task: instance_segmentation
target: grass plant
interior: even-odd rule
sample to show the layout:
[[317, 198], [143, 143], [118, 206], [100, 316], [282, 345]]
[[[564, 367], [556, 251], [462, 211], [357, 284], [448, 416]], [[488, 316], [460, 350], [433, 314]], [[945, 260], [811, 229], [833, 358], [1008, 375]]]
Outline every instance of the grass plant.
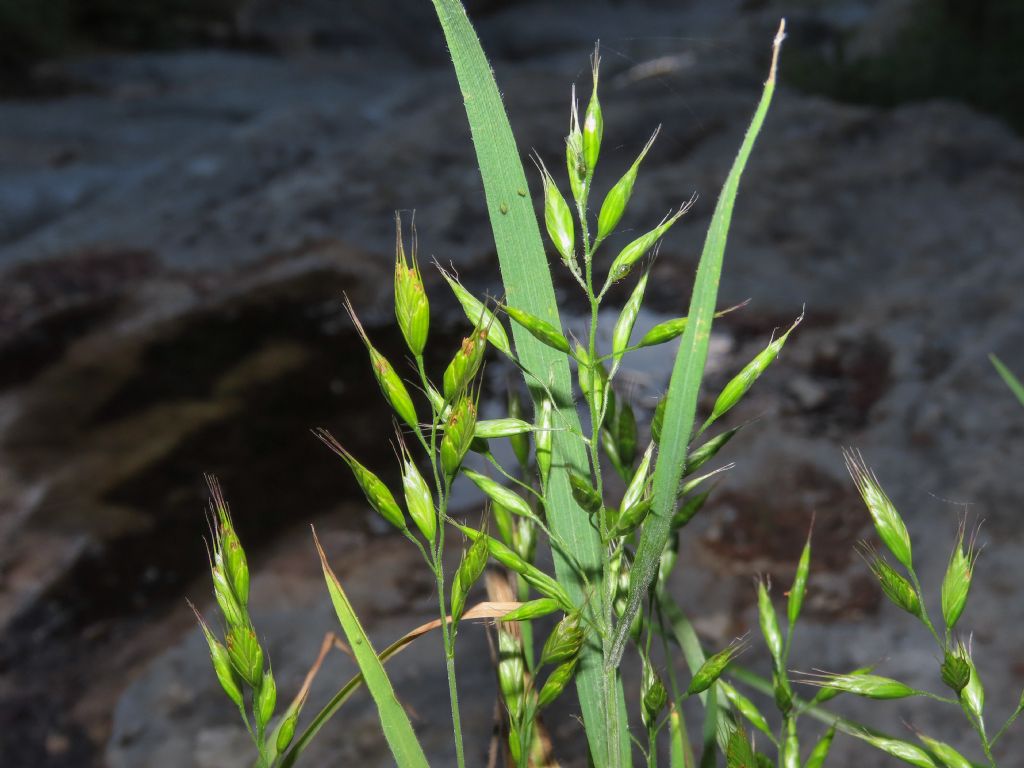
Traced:
[[[787, 599], [784, 632], [765, 581], [758, 585], [759, 626], [773, 663], [770, 680], [736, 667], [745, 639], [707, 655], [686, 616], [665, 587], [676, 563], [680, 534], [708, 500], [710, 472], [705, 468], [743, 427], [717, 430], [719, 419], [738, 404], [780, 353], [803, 314], [726, 383], [708, 414], [697, 418], [712, 320], [719, 315], [718, 288], [739, 182], [772, 100], [784, 23], [773, 41], [765, 88], [713, 212], [686, 315], [660, 324], [636, 341], [632, 336], [659, 242], [691, 206], [689, 196], [662, 220], [639, 224], [643, 233], [616, 253], [601, 247], [628, 214], [630, 198], [658, 130], [601, 202], [591, 196], [604, 142], [599, 50], [592, 56], [592, 90], [584, 106], [572, 95], [564, 159], [534, 157], [543, 194], [542, 220], [555, 257], [583, 293], [590, 321], [582, 339], [571, 338], [561, 323], [548, 261], [527, 178], [493, 75], [467, 16], [458, 0], [433, 0], [453, 61], [475, 146], [504, 285], [502, 300], [474, 295], [451, 274], [441, 272], [468, 321], [466, 335], [443, 370], [427, 370], [431, 314], [413, 232], [410, 248], [396, 219], [394, 311], [416, 373], [408, 382], [378, 349], [346, 298], [346, 308], [365, 348], [383, 399], [394, 413], [402, 487], [392, 489], [333, 435], [318, 429], [315, 434], [352, 472], [369, 506], [416, 548], [435, 583], [439, 619], [375, 651], [318, 543], [325, 583], [360, 671], [312, 718], [302, 717], [310, 682], [330, 644], [289, 706], [278, 712], [273, 674], [248, 613], [248, 568], [219, 487], [213, 488], [211, 569], [226, 639], [202, 623], [217, 676], [253, 737], [258, 768], [291, 767], [361, 685], [369, 690], [397, 765], [426, 766], [426, 755], [386, 673], [385, 662], [427, 632], [440, 631], [448, 683], [453, 749], [458, 768], [479, 763], [464, 750], [456, 661], [460, 631], [472, 620], [497, 620], [495, 674], [504, 714], [504, 754], [518, 768], [552, 764], [540, 717], [574, 684], [591, 763], [602, 768], [653, 765], [666, 752], [673, 768], [719, 765], [722, 757], [729, 768], [822, 766], [836, 732], [846, 732], [914, 765], [938, 765], [953, 749], [921, 734], [919, 747], [828, 714], [823, 705], [839, 693], [882, 699], [922, 696], [961, 707], [986, 756], [1003, 731], [989, 737], [982, 715], [983, 693], [967, 646], [954, 635], [978, 552], [962, 528], [942, 592], [943, 624], [934, 624], [925, 609], [907, 528], [859, 455], [849, 455], [851, 472], [885, 548], [897, 562], [896, 568], [869, 548], [864, 555], [886, 594], [926, 627], [944, 655], [941, 674], [954, 696], [929, 693], [867, 671], [791, 678], [790, 650], [809, 575], [812, 540], [808, 537]], [[649, 444], [642, 446], [634, 408], [616, 386], [623, 359], [636, 349], [679, 341], [668, 391], [654, 412]], [[496, 354], [520, 371], [529, 403], [511, 391], [507, 416], [480, 418], [481, 369]], [[462, 475], [488, 498], [483, 526], [453, 518], [451, 486]], [[598, 343], [598, 316], [613, 285], [634, 281], [608, 346]], [[470, 605], [468, 600], [488, 568], [500, 570], [514, 599]], [[675, 643], [692, 674], [687, 683], [658, 665], [655, 643], [669, 651]], [[619, 669], [627, 652], [640, 662], [639, 700], [627, 702]], [[681, 712], [687, 699], [699, 700], [704, 714], [701, 742], [692, 744]], [[796, 724], [803, 714], [827, 721], [829, 730], [807, 751]], [[774, 728], [743, 688], [770, 692], [780, 717]], [[445, 570], [445, 554], [454, 538], [467, 544], [455, 572]], [[516, 465], [504, 466], [490, 446], [509, 440]], [[815, 696], [800, 698], [795, 682], [818, 687]], [[750, 738], [749, 726], [776, 756], [774, 761]], [[617, 474], [627, 490], [616, 496], [608, 473]], [[550, 552], [554, 573], [545, 570], [541, 549]]]

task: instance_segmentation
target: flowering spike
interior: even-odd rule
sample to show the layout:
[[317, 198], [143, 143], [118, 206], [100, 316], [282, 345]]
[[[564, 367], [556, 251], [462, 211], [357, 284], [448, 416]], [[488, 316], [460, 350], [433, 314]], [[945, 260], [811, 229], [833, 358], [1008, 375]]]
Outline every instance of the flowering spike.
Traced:
[[718, 679], [732, 660], [745, 649], [745, 640], [737, 639], [723, 650], [706, 659], [694, 675], [686, 693], [691, 696], [704, 692], [712, 686]]
[[313, 431], [315, 435], [328, 447], [347, 463], [371, 507], [386, 520], [400, 530], [405, 530], [407, 526], [402, 511], [391, 492], [383, 482], [378, 477], [359, 462], [326, 430], [321, 429]]
[[541, 174], [544, 193], [544, 218], [548, 234], [565, 265], [575, 272], [575, 227], [572, 211], [543, 162], [538, 158], [536, 162]]
[[582, 130], [582, 153], [588, 176], [593, 174], [599, 156], [604, 124], [602, 112], [598, 97], [598, 87], [600, 60], [599, 48], [598, 44], [591, 59], [593, 85], [592, 94], [584, 118]]
[[892, 602], [912, 615], [918, 617], [922, 616], [922, 606], [920, 596], [911, 583], [894, 569], [866, 543], [861, 543], [860, 553], [865, 562], [878, 580], [883, 591]]
[[374, 374], [385, 398], [401, 419], [413, 429], [418, 429], [418, 420], [412, 399], [405, 385], [388, 360], [373, 347], [350, 302], [346, 296], [344, 300], [345, 306], [368, 352]]
[[941, 589], [941, 603], [943, 616], [947, 630], [953, 630], [965, 608], [972, 581], [974, 566], [980, 553], [976, 545], [977, 528], [968, 539], [965, 549], [966, 519], [961, 522], [958, 532], [957, 542], [950, 557]]
[[402, 468], [403, 488], [406, 505], [410, 517], [428, 542], [433, 543], [436, 535], [437, 525], [437, 517], [430, 488], [414, 462], [404, 443], [400, 442], [402, 450]]
[[859, 452], [845, 451], [844, 453], [848, 470], [852, 477], [872, 518], [876, 530], [882, 541], [898, 561], [908, 569], [912, 568], [912, 553], [910, 537], [902, 519], [889, 498], [881, 487], [876, 476], [870, 471]]
[[638, 174], [639, 167], [652, 146], [660, 130], [658, 126], [632, 165], [607, 194], [602, 204], [598, 218], [598, 225], [597, 242], [601, 241], [613, 231], [620, 221], [630, 200], [634, 184]]
[[402, 240], [401, 223], [400, 215], [396, 212], [396, 253], [394, 286], [396, 319], [407, 344], [414, 355], [418, 357], [422, 356], [425, 346], [429, 328], [429, 305], [416, 255], [415, 227], [413, 225], [413, 235], [411, 259], [407, 259]]
[[701, 432], [736, 405], [746, 394], [757, 380], [777, 357], [791, 333], [802, 321], [804, 317], [802, 313], [781, 336], [771, 342], [732, 379], [728, 382], [719, 395], [713, 407], [712, 412], [703, 426]]
[[672, 226], [681, 216], [687, 212], [692, 204], [692, 200], [683, 205], [673, 214], [664, 218], [655, 228], [636, 239], [626, 246], [617, 256], [610, 267], [608, 278], [608, 283], [613, 283], [625, 277], [635, 264], [639, 260], [654, 247], [657, 242]]

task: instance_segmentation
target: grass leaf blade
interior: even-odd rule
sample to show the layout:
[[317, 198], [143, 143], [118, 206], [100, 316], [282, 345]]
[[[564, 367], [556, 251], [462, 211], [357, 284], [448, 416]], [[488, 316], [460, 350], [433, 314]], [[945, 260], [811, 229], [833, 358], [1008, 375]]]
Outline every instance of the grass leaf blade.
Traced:
[[1024, 385], [995, 354], [989, 354], [990, 360], [1008, 387], [1018, 399], [1023, 407], [1024, 405]]
[[[479, 165], [508, 304], [526, 311], [561, 328], [553, 285], [524, 169], [493, 74], [461, 2], [457, 0], [432, 0], [447, 42], [463, 97]], [[579, 423], [571, 395], [571, 377], [567, 361], [562, 354], [544, 345], [516, 323], [512, 329], [519, 361], [535, 379], [526, 378], [537, 406], [542, 396], [535, 381], [545, 382], [552, 392], [558, 412], [556, 422], [578, 431]], [[601, 572], [602, 554], [599, 535], [572, 497], [566, 471], [553, 471], [545, 494], [549, 500], [548, 515], [551, 528], [571, 550], [578, 563], [593, 574]], [[586, 729], [592, 753], [599, 762], [606, 755], [608, 738], [602, 724], [602, 665], [598, 645], [589, 642], [584, 648], [576, 680], [584, 722], [593, 726]], [[558, 430], [553, 435], [553, 466], [583, 470], [587, 465], [583, 446], [571, 438], [568, 430]], [[587, 602], [583, 584], [570, 563], [556, 548], [554, 554], [556, 574], [579, 606]], [[617, 695], [620, 710], [622, 765], [631, 765], [630, 739], [625, 733], [626, 713], [620, 683]]]
[[689, 440], [693, 430], [700, 387], [703, 376], [727, 237], [740, 179], [768, 110], [774, 90], [777, 59], [784, 33], [783, 21], [774, 42], [771, 69], [759, 104], [723, 188], [713, 214], [698, 268], [685, 330], [675, 362], [670, 382], [662, 433], [678, 435], [677, 440], [662, 440], [653, 478], [654, 504], [643, 529], [632, 571], [626, 609], [619, 624], [612, 661], [617, 662], [624, 650], [629, 628], [657, 572], [663, 550], [669, 537], [679, 484], [684, 472]]
[[314, 538], [331, 598], [343, 630], [348, 640], [367, 687], [376, 705], [385, 737], [397, 764], [403, 768], [430, 768], [427, 760], [406, 713], [397, 698], [381, 662], [371, 644], [337, 578], [327, 562], [325, 554], [314, 533]]

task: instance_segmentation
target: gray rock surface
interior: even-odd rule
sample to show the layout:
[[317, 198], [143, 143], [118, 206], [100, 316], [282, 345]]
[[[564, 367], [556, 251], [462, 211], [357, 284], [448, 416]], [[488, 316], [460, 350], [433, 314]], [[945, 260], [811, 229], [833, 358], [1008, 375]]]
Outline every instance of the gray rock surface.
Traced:
[[[326, 424], [387, 467], [375, 390], [336, 298], [345, 289], [388, 350], [401, 357], [397, 335], [385, 332], [394, 209], [415, 210], [423, 253], [456, 265], [473, 289], [500, 293], [480, 187], [454, 78], [442, 62], [362, 44], [339, 52], [281, 42], [286, 57], [220, 52], [99, 57], [62, 64], [87, 90], [58, 100], [0, 104], [0, 353], [7, 362], [0, 373], [0, 531], [7, 543], [2, 554], [0, 700], [12, 715], [32, 724], [24, 743], [4, 746], [14, 765], [73, 765], [156, 766], [243, 764], [244, 742], [233, 712], [218, 692], [181, 595], [202, 595], [202, 470], [220, 473], [254, 553], [256, 621], [270, 648], [283, 697], [294, 691], [333, 620], [304, 526], [321, 519], [340, 575], [378, 643], [431, 618], [432, 595], [408, 543], [372, 535], [341, 472], [305, 435], [308, 427]], [[711, 645], [754, 628], [752, 576], [773, 573], [779, 598], [815, 513], [815, 570], [793, 666], [841, 670], [878, 662], [880, 671], [938, 691], [929, 638], [881, 598], [851, 547], [870, 527], [843, 469], [839, 446], [860, 446], [909, 523], [925, 587], [935, 596], [961, 511], [982, 518], [985, 547], [966, 617], [994, 723], [1017, 702], [1024, 679], [1020, 554], [1024, 416], [984, 358], [990, 350], [1024, 372], [1024, 330], [1018, 298], [1024, 279], [1024, 142], [996, 121], [949, 103], [907, 105], [888, 112], [839, 105], [782, 88], [746, 177], [729, 242], [722, 302], [753, 298], [750, 307], [721, 321], [708, 396], [806, 306], [807, 318], [774, 368], [729, 419], [757, 418], [722, 458], [738, 462], [685, 540], [676, 589]], [[570, 82], [586, 90], [586, 60], [595, 37], [603, 38], [606, 138], [601, 184], [614, 181], [659, 122], [663, 132], [642, 171], [624, 227], [641, 228], [696, 190], [699, 202], [664, 242], [651, 284], [652, 322], [683, 311], [713, 202], [757, 97], [777, 10], [726, 3], [579, 10], [545, 3], [490, 12], [480, 23], [521, 147], [559, 158]], [[436, 643], [425, 641], [393, 664], [396, 683], [439, 765], [449, 764], [444, 681]], [[369, 704], [360, 699], [318, 743], [316, 765], [389, 765]], [[483, 755], [490, 734], [494, 690], [484, 632], [474, 627], [462, 636], [472, 755]], [[957, 714], [910, 702], [870, 707], [843, 701], [846, 712], [896, 732], [901, 718], [958, 744], [967, 737]], [[638, 406], [651, 409], [668, 378], [667, 354], [638, 357], [623, 377]], [[548, 723], [566, 765], [580, 764], [580, 732], [569, 707]], [[447, 296], [429, 276], [441, 341], [461, 332]], [[864, 750], [843, 739], [830, 766], [862, 765]], [[320, 698], [351, 670], [339, 656], [324, 669]], [[570, 282], [561, 282], [567, 317], [579, 308]], [[852, 4], [862, 24], [877, 23], [870, 4]], [[1011, 733], [1000, 746], [1009, 761], [1023, 742]], [[146, 549], [170, 536], [178, 543], [172, 555]]]

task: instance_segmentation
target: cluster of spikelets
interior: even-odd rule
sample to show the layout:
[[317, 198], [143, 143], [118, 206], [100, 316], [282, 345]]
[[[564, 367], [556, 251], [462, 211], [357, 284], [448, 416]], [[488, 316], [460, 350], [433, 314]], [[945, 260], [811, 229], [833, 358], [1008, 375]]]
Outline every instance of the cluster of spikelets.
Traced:
[[[920, 622], [933, 638], [940, 653], [937, 678], [954, 693], [952, 698], [914, 687], [894, 678], [877, 675], [870, 666], [843, 673], [804, 673], [790, 681], [788, 666], [790, 645], [807, 585], [811, 547], [810, 536], [804, 548], [788, 598], [788, 630], [783, 635], [765, 582], [758, 583], [758, 612], [761, 631], [773, 665], [771, 686], [758, 686], [762, 692], [772, 693], [782, 721], [779, 737], [755, 704], [723, 680], [718, 686], [730, 705], [777, 748], [781, 767], [800, 765], [796, 719], [811, 712], [821, 719], [832, 719], [832, 725], [815, 746], [804, 764], [805, 768], [819, 768], [824, 765], [837, 730], [863, 740], [884, 753], [921, 768], [969, 768], [974, 764], [949, 744], [912, 729], [920, 744], [889, 736], [838, 716], [827, 715], [821, 706], [842, 693], [877, 700], [923, 697], [960, 708], [976, 735], [988, 766], [996, 766], [991, 748], [1024, 710], [1024, 696], [995, 736], [989, 735], [984, 718], [984, 690], [968, 646], [955, 632], [967, 603], [979, 550], [975, 543], [977, 531], [968, 536], [965, 520], [961, 523], [941, 586], [942, 632], [931, 620], [914, 566], [910, 535], [898, 511], [858, 452], [848, 451], [846, 456], [848, 468], [872, 521], [876, 533], [886, 552], [897, 562], [895, 567], [867, 541], [859, 545], [860, 553], [888, 599]], [[736, 746], [737, 754], [753, 754], [751, 765], [771, 764], [766, 756], [748, 744]], [[815, 697], [804, 701], [793, 694], [792, 682], [819, 688]], [[748, 740], [734, 735], [729, 742], [731, 751], [735, 742]], [[733, 761], [730, 750], [729, 766], [748, 764]], [[749, 675], [742, 682], [752, 683]]]
[[[587, 636], [612, 634], [614, 618], [626, 616], [635, 544], [651, 510], [654, 459], [662, 437], [667, 397], [654, 409], [649, 446], [640, 452], [637, 420], [629, 401], [615, 394], [614, 379], [627, 352], [675, 341], [687, 330], [686, 316], [658, 323], [635, 342], [632, 338], [651, 270], [648, 263], [616, 320], [609, 355], [596, 353], [594, 326], [585, 340], [572, 344], [562, 329], [520, 308], [477, 298], [450, 273], [438, 268], [472, 325], [443, 372], [439, 386], [429, 378], [423, 361], [430, 330], [430, 306], [419, 265], [415, 233], [407, 252], [400, 220], [396, 219], [394, 288], [395, 316], [419, 379], [411, 386], [375, 346], [346, 298], [345, 306], [366, 349], [373, 374], [400, 427], [396, 432], [404, 506], [384, 481], [324, 429], [314, 434], [346, 463], [371, 508], [417, 547], [437, 580], [442, 634], [448, 665], [457, 756], [463, 765], [454, 665], [455, 640], [468, 597], [490, 560], [508, 570], [517, 586], [519, 606], [503, 615], [498, 631], [497, 681], [507, 713], [508, 747], [512, 761], [525, 767], [538, 747], [538, 716], [572, 683]], [[589, 236], [587, 203], [605, 131], [598, 91], [599, 57], [594, 52], [593, 91], [581, 122], [574, 93], [565, 159], [575, 214], [541, 160], [537, 161], [544, 187], [544, 218], [551, 242], [595, 309], [613, 285], [627, 277], [689, 207], [689, 202], [618, 251], [599, 290], [594, 281], [594, 255], [625, 214], [642, 161], [651, 149], [658, 130], [602, 201], [594, 237]], [[574, 604], [565, 586], [535, 564], [539, 535], [583, 575], [572, 550], [547, 527], [554, 432], [568, 429], [545, 382], [531, 376], [517, 359], [501, 315], [576, 364], [580, 394], [591, 415], [592, 435], [573, 434], [589, 451], [590, 474], [568, 470], [572, 499], [589, 516], [607, 551], [605, 569], [584, 606]], [[231, 553], [242, 552], [217, 489], [213, 565], [215, 593], [228, 626], [226, 651], [204, 624], [218, 676], [247, 721], [241, 685], [251, 688], [253, 735], [267, 766], [288, 748], [300, 707], [290, 706], [271, 746], [265, 735], [273, 712], [273, 677], [262, 666], [263, 655], [245, 609], [246, 599], [232, 585]], [[679, 697], [706, 695], [742, 646], [734, 644], [698, 665], [688, 690], [671, 700], [650, 656], [651, 614], [633, 613], [627, 628], [641, 658], [640, 718], [654, 754], [656, 737], [666, 723], [679, 732]], [[656, 589], [660, 596], [677, 559], [678, 533], [702, 508], [710, 492], [698, 487], [728, 467], [696, 475], [737, 433], [742, 424], [694, 446], [688, 454], [684, 479], [678, 489], [669, 540], [659, 562]], [[507, 417], [479, 419], [479, 379], [489, 345], [524, 371], [531, 386], [543, 393], [531, 422], [517, 393], [511, 392]], [[693, 441], [739, 403], [778, 355], [800, 318], [725, 385]], [[452, 520], [446, 511], [451, 485], [460, 474], [475, 484], [487, 499], [495, 535]], [[447, 589], [443, 565], [446, 524], [465, 535], [469, 545]], [[618, 503], [609, 503], [599, 473], [603, 455], [627, 487]], [[531, 622], [557, 612], [563, 614], [535, 655]], [[509, 439], [518, 467], [515, 474], [503, 468], [489, 448], [494, 439]], [[502, 481], [463, 465], [472, 451], [494, 466]], [[425, 394], [425, 409], [413, 399], [416, 389]], [[737, 707], [747, 700], [730, 689]]]
[[[193, 608], [207, 642], [216, 675], [224, 691], [237, 708], [264, 762], [264, 741], [277, 704], [277, 689], [269, 661], [256, 633], [248, 610], [250, 577], [246, 556], [234, 527], [229, 509], [216, 480], [210, 476], [208, 480], [212, 499], [209, 519], [211, 531], [210, 563], [215, 599], [225, 623], [225, 633], [223, 643], [197, 611]], [[278, 751], [286, 749], [295, 731], [295, 717], [281, 723], [276, 740]]]

